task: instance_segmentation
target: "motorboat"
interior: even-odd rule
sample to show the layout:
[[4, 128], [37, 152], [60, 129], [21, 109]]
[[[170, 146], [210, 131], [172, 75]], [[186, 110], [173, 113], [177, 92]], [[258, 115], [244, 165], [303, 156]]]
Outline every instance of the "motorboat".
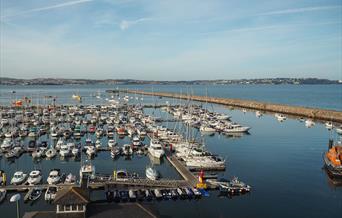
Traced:
[[336, 134], [337, 133], [340, 135], [342, 135], [342, 125], [341, 125], [337, 128], [336, 128], [335, 132], [336, 130]]
[[76, 182], [76, 176], [70, 173], [66, 176], [65, 182], [63, 183], [68, 184], [75, 184]]
[[22, 171], [18, 171], [16, 172], [15, 172], [12, 178], [10, 183], [14, 185], [19, 185], [25, 182], [27, 178], [27, 174], [26, 174]]
[[46, 189], [45, 195], [44, 197], [46, 201], [51, 201], [55, 199], [57, 191], [58, 191], [57, 186], [48, 186], [47, 191]]
[[36, 149], [36, 150], [32, 152], [32, 157], [33, 159], [37, 159], [41, 158], [44, 154], [45, 149], [39, 148]]
[[258, 118], [262, 116], [263, 115], [260, 111], [256, 111], [255, 113], [257, 118], [258, 116]]
[[136, 197], [136, 193], [133, 189], [129, 189], [129, 195], [130, 201], [135, 201], [137, 196]]
[[100, 140], [96, 140], [95, 145], [96, 149], [99, 149], [102, 145], [101, 146], [101, 141]]
[[29, 184], [30, 185], [34, 185], [39, 184], [42, 180], [42, 175], [40, 170], [34, 170], [32, 171], [31, 171], [27, 180], [27, 181]]
[[77, 157], [80, 153], [80, 149], [78, 147], [74, 147], [71, 152], [74, 157]]
[[165, 153], [162, 146], [159, 142], [160, 141], [151, 140], [150, 145], [148, 148], [148, 152], [152, 155], [151, 156], [158, 158], [161, 158]]
[[231, 195], [243, 193], [250, 192], [251, 188], [252, 187], [246, 184], [241, 181], [239, 181], [237, 177], [233, 177], [230, 182], [222, 181], [224, 182], [219, 182], [219, 187], [222, 193], [223, 192], [229, 192], [227, 193]]
[[47, 150], [45, 154], [47, 158], [51, 158], [55, 157], [57, 153], [56, 149], [52, 148], [51, 148]]
[[90, 163], [92, 162], [86, 161], [85, 161], [82, 166], [81, 164], [80, 173], [80, 179], [81, 179], [85, 176], [95, 177], [95, 166]]
[[315, 122], [313, 120], [309, 119], [308, 118], [305, 122], [305, 126], [309, 128], [313, 127], [315, 124]]
[[227, 133], [235, 133], [248, 132], [250, 129], [250, 127], [241, 126], [240, 124], [232, 123], [228, 125], [224, 128], [224, 132]]
[[61, 179], [60, 170], [58, 169], [54, 169], [52, 170], [51, 170], [47, 179], [48, 184], [55, 184], [59, 183]]
[[0, 191], [0, 203], [2, 203], [6, 197], [7, 191], [6, 189], [1, 188]]
[[62, 145], [64, 145], [64, 141], [61, 137], [57, 142], [55, 146], [55, 149], [60, 150]]
[[59, 153], [61, 157], [68, 157], [70, 154], [70, 148], [67, 144], [63, 144], [60, 148], [60, 149]]
[[132, 144], [135, 146], [140, 146], [141, 144], [140, 137], [136, 135], [134, 135], [132, 140]]
[[12, 148], [9, 152], [5, 154], [5, 157], [9, 159], [10, 158], [18, 158], [24, 151], [22, 147], [21, 146], [17, 146], [13, 148]]
[[147, 167], [145, 171], [146, 177], [151, 180], [157, 180], [159, 177], [159, 173], [155, 169], [151, 167]]
[[111, 139], [109, 139], [108, 142], [108, 147], [113, 148], [116, 144], [115, 140]]
[[34, 201], [40, 198], [40, 197], [42, 193], [42, 189], [40, 188], [33, 188], [33, 189], [29, 195], [28, 199], [32, 201]]
[[88, 157], [92, 157], [95, 156], [96, 152], [96, 150], [94, 146], [88, 146], [86, 150], [86, 155], [87, 153]]
[[160, 190], [159, 189], [154, 189], [153, 192], [154, 190], [154, 194], [156, 198], [157, 199], [161, 199], [162, 198], [162, 194]]
[[285, 116], [282, 114], [276, 113], [275, 116], [276, 117], [278, 121], [282, 122], [286, 120], [287, 119], [286, 116]]
[[123, 153], [124, 155], [129, 156], [133, 154], [133, 151], [130, 144], [124, 144], [123, 147]]
[[329, 130], [333, 129], [333, 123], [330, 121], [329, 121], [325, 123], [325, 127]]
[[117, 157], [119, 154], [120, 156], [120, 148], [116, 147], [112, 147], [111, 152], [111, 156], [113, 159]]
[[2, 150], [6, 150], [10, 149], [13, 145], [13, 141], [11, 139], [7, 138], [5, 139], [4, 140], [1, 145], [2, 146], [0, 146]]

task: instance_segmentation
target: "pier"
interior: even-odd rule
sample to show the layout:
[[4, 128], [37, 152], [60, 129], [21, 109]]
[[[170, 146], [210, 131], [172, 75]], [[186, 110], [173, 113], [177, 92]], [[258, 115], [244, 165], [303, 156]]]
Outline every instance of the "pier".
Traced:
[[342, 123], [342, 111], [329, 110], [325, 109], [314, 108], [297, 106], [293, 106], [282, 104], [278, 104], [262, 102], [251, 100], [247, 100], [227, 98], [209, 97], [204, 96], [186, 95], [174, 93], [156, 92], [150, 92], [130, 90], [125, 90], [127, 93], [134, 94], [174, 98], [189, 100], [204, 102], [219, 104], [229, 106], [249, 109], [262, 111], [267, 112], [279, 113], [318, 120], [325, 121], [331, 121], [335, 122]]

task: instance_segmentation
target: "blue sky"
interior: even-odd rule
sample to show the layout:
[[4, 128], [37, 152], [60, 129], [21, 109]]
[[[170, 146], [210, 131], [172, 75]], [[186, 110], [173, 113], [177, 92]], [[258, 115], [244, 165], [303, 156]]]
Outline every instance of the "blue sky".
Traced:
[[95, 79], [120, 78], [166, 80], [227, 79], [274, 77], [314, 77], [334, 79], [342, 79], [342, 0], [260, 0], [256, 1], [244, 0], [162, 0], [158, 1], [146, 0], [0, 0], [0, 68], [2, 77], [31, 78], [46, 77], [85, 78]]

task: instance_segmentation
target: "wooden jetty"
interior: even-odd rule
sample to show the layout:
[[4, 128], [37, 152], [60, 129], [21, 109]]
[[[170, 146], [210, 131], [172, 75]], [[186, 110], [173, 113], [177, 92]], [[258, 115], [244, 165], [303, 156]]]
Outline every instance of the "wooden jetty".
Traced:
[[127, 93], [145, 95], [166, 97], [171, 98], [175, 98], [189, 100], [204, 102], [219, 104], [229, 106], [269, 112], [286, 114], [295, 116], [300, 117], [306, 117], [312, 119], [326, 121], [331, 121], [335, 122], [342, 123], [342, 111], [331, 110], [315, 108], [297, 106], [293, 106], [282, 104], [278, 104], [262, 102], [251, 100], [247, 100], [227, 98], [210, 97], [202, 96], [192, 96], [174, 93], [156, 92], [150, 92], [131, 90], [125, 90]]

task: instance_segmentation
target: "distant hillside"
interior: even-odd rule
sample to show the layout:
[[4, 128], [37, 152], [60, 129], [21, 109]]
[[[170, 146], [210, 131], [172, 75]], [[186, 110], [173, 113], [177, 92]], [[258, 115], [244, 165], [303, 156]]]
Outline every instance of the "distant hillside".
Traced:
[[74, 79], [52, 78], [21, 79], [10, 78], [4, 77], [0, 77], [0, 85], [60, 85], [77, 84], [81, 85], [92, 84], [184, 84], [189, 85], [202, 84], [215, 85], [238, 84], [295, 84], [299, 85], [304, 84], [342, 84], [342, 81], [337, 80], [333, 80], [313, 78], [274, 78], [252, 79], [246, 79], [228, 80], [224, 79], [218, 80], [204, 80], [182, 81], [161, 81], [143, 80], [121, 79], [92, 80], [88, 79]]

